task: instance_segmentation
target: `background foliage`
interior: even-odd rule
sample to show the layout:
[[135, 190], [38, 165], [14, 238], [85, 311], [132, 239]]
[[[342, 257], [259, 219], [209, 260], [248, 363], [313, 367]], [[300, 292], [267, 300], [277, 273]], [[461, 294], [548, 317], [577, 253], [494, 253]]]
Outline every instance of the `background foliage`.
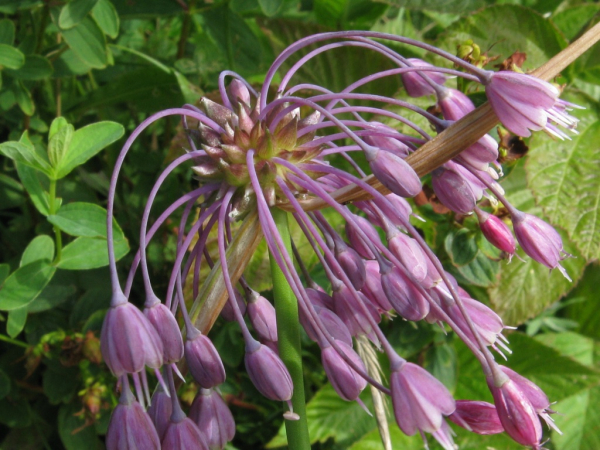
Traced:
[[[228, 68], [259, 84], [275, 54], [295, 40], [313, 32], [337, 29], [372, 29], [429, 41], [452, 52], [471, 39], [498, 64], [517, 50], [526, 54], [525, 70], [542, 64], [597, 21], [600, 5], [576, 0], [381, 0], [238, 0], [205, 2], [190, 0], [0, 0], [0, 42], [0, 287], [0, 443], [1, 449], [101, 449], [111, 408], [115, 404], [114, 381], [99, 357], [99, 330], [110, 298], [106, 254], [105, 202], [111, 170], [123, 137], [152, 112], [214, 95], [218, 72]], [[544, 217], [560, 228], [567, 250], [576, 257], [564, 262], [573, 283], [529, 260], [508, 263], [482, 239], [474, 219], [435, 213], [440, 207], [422, 196], [418, 212], [428, 220], [422, 227], [428, 240], [461, 285], [500, 312], [508, 325], [520, 326], [509, 338], [514, 352], [507, 364], [543, 387], [562, 414], [555, 419], [565, 435], [553, 434], [548, 447], [558, 450], [591, 450], [600, 448], [600, 318], [597, 290], [600, 268], [596, 262], [600, 248], [599, 108], [600, 88], [600, 46], [596, 45], [556, 80], [566, 86], [566, 98], [588, 108], [575, 114], [582, 120], [574, 141], [557, 142], [542, 134], [508, 147], [503, 187], [518, 208]], [[131, 259], [144, 202], [160, 169], [182, 150], [181, 130], [175, 120], [165, 119], [140, 137], [126, 162], [116, 201], [116, 249], [123, 269]], [[232, 448], [278, 447], [285, 444], [279, 406], [260, 397], [242, 370], [243, 347], [236, 327], [219, 322], [211, 334], [227, 366], [228, 380], [222, 389], [239, 425]], [[325, 379], [317, 349], [305, 339], [309, 425], [315, 448], [364, 450], [382, 448], [375, 422], [356, 405], [339, 399]], [[409, 324], [396, 320], [384, 327], [400, 354], [422, 364], [445, 383], [458, 398], [490, 399], [476, 362], [456, 338], [424, 324]], [[379, 55], [345, 50], [321, 56], [297, 74], [296, 81], [312, 82], [339, 89], [364, 74], [387, 67]], [[164, 285], [175, 247], [175, 227], [169, 223], [150, 244], [148, 257], [154, 280]], [[194, 184], [189, 171], [179, 170], [161, 190], [154, 211], [160, 211]], [[458, 431], [457, 443], [464, 449], [514, 449], [518, 446], [504, 436], [480, 437]], [[390, 430], [395, 447], [422, 449], [420, 437], [406, 437], [392, 424]], [[391, 79], [370, 87], [380, 93], [403, 95], [399, 81]], [[259, 252], [248, 269], [258, 276], [265, 272], [264, 255]], [[192, 385], [183, 388], [181, 396], [190, 403], [195, 391]], [[422, 56], [419, 50], [398, 47], [409, 56]], [[135, 283], [132, 298], [138, 302], [143, 291]], [[269, 282], [261, 280], [259, 288], [269, 291]]]

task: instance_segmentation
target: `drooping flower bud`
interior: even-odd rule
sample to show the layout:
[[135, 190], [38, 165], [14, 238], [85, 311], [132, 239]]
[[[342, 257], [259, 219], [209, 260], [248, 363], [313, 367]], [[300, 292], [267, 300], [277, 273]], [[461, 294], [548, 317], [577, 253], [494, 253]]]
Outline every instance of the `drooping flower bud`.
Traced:
[[423, 281], [427, 275], [427, 267], [426, 256], [417, 241], [392, 227], [388, 235], [388, 247], [417, 281]]
[[201, 388], [192, 405], [190, 411], [189, 416], [196, 424], [205, 438], [210, 450], [222, 450], [233, 438], [235, 434], [235, 421], [227, 405], [219, 393], [212, 389], [209, 390]]
[[188, 330], [188, 335], [185, 344], [185, 356], [190, 372], [197, 383], [202, 387], [208, 389], [223, 383], [226, 377], [225, 370], [221, 359], [211, 340], [196, 329]]
[[333, 301], [332, 297], [325, 292], [320, 288], [319, 289], [307, 288], [306, 292], [311, 302], [314, 306], [318, 306], [332, 310], [334, 309]]
[[491, 72], [485, 88], [486, 95], [494, 111], [504, 126], [518, 136], [527, 137], [531, 134], [530, 130], [541, 130], [546, 127], [548, 120], [548, 110], [554, 106], [558, 98], [559, 92], [552, 84], [530, 75], [508, 71]]
[[251, 98], [250, 93], [247, 87], [244, 83], [239, 80], [234, 78], [228, 86], [229, 96], [233, 104], [240, 102], [244, 103], [247, 107], [251, 105]]
[[192, 449], [196, 450], [209, 450], [208, 446], [204, 437], [195, 423], [190, 419], [185, 416], [182, 420], [170, 422], [163, 439], [161, 442], [161, 450], [188, 450]]
[[481, 435], [497, 434], [505, 431], [504, 430], [497, 412], [496, 407], [492, 404], [482, 401], [456, 400], [456, 410], [448, 418], [456, 424], [468, 430]]
[[429, 312], [429, 304], [424, 296], [418, 290], [414, 285], [397, 267], [389, 265], [388, 267], [381, 268], [381, 281], [382, 287], [390, 303], [399, 315], [408, 320], [417, 321], [423, 319]]
[[251, 346], [246, 345], [245, 364], [248, 374], [253, 384], [262, 395], [272, 400], [281, 401], [287, 401], [291, 399], [293, 392], [293, 385], [291, 377], [287, 369], [279, 357], [269, 348], [264, 345], [254, 341]]
[[558, 268], [565, 277], [570, 280], [565, 270], [558, 262], [562, 259], [563, 245], [562, 240], [560, 236], [553, 227], [544, 221], [532, 215], [518, 211], [512, 214], [513, 227], [518, 241], [526, 254], [539, 263], [543, 264], [551, 269]]
[[362, 289], [362, 293], [377, 307], [383, 312], [390, 312], [393, 308], [386, 295], [381, 284], [381, 275], [379, 269], [379, 263], [374, 260], [369, 260], [365, 262], [366, 277], [365, 284]]
[[[325, 329], [329, 332], [333, 338], [344, 342], [351, 346], [352, 346], [352, 337], [347, 327], [341, 319], [331, 310], [315, 305], [314, 308]], [[299, 312], [299, 316], [300, 322], [310, 339], [316, 342], [319, 342], [319, 334], [315, 329], [312, 322], [309, 317], [309, 312], [304, 309], [303, 305], [300, 305]]]
[[[360, 256], [353, 248], [349, 247], [340, 239], [335, 245], [335, 255], [338, 262], [352, 283], [355, 289], [360, 290], [364, 284], [366, 275], [363, 261]], [[335, 274], [339, 277], [339, 274]]]
[[266, 298], [253, 291], [250, 295], [247, 307], [247, 311], [251, 324], [261, 339], [267, 340], [273, 342], [277, 342], [277, 328], [275, 308]]
[[[229, 297], [227, 301], [221, 311], [221, 315], [225, 320], [230, 322], [235, 320], [235, 316], [234, 312], [233, 307], [230, 302], [232, 301]], [[237, 303], [242, 315], [245, 315], [247, 306], [242, 296], [237, 289], [234, 289], [235, 299]]]
[[453, 170], [449, 170], [443, 166], [432, 171], [432, 186], [437, 197], [444, 205], [453, 211], [460, 214], [469, 214], [475, 208], [477, 201], [477, 196], [473, 191], [469, 182], [461, 175]]
[[153, 302], [146, 302], [146, 306], [144, 310], [144, 314], [158, 333], [163, 345], [163, 359], [165, 364], [169, 364], [177, 362], [182, 358], [184, 354], [183, 341], [178, 323], [169, 309], [157, 299]]
[[476, 207], [475, 211], [479, 220], [480, 228], [483, 234], [491, 244], [510, 255], [510, 257], [515, 254], [516, 246], [515, 240], [512, 233], [506, 224], [501, 219]]
[[384, 186], [394, 193], [402, 197], [415, 197], [422, 189], [421, 182], [418, 176], [412, 167], [404, 160], [394, 154], [371, 147], [365, 153], [367, 160], [374, 175]]
[[386, 135], [398, 133], [392, 128], [377, 122], [370, 122], [371, 128], [381, 134], [371, 134], [364, 136], [364, 141], [368, 144], [379, 149], [390, 152], [401, 158], [406, 158], [409, 153], [409, 147], [398, 139]]
[[[413, 71], [401, 74], [402, 82], [409, 96], [415, 98], [427, 95], [434, 94], [434, 88], [417, 72], [411, 72]], [[434, 71], [424, 71], [425, 74], [433, 81], [438, 84], [442, 84], [446, 81], [444, 75]], [[433, 68], [434, 66], [419, 59], [415, 58], [409, 58], [407, 61], [414, 67], [426, 67]]]
[[[347, 222], [345, 228], [346, 234], [353, 248], [359, 255], [368, 260], [373, 260], [375, 257], [369, 246], [364, 242], [362, 238], [353, 226]], [[373, 226], [367, 219], [361, 216], [355, 215], [353, 217], [362, 231], [366, 234], [367, 238], [372, 241], [379, 241], [380, 239], [376, 229]]]
[[[322, 350], [322, 361], [323, 367], [331, 384], [340, 397], [348, 401], [356, 400], [367, 385], [367, 381], [363, 378], [353, 369], [348, 364], [332, 346], [328, 344]], [[352, 361], [366, 372], [365, 367], [360, 357], [349, 345], [342, 341], [337, 341], [337, 344], [341, 350]]]
[[123, 294], [119, 294], [119, 298], [113, 301], [105, 317], [101, 334], [101, 350], [103, 358], [112, 373], [117, 377], [127, 373], [133, 373], [140, 372], [146, 366], [156, 369], [163, 365], [163, 344], [155, 329], [142, 312], [126, 300]]
[[443, 416], [448, 416], [455, 411], [455, 402], [451, 395], [443, 384], [424, 369], [412, 363], [405, 362], [398, 367], [393, 367], [390, 379], [390, 386], [392, 393], [392, 401], [395, 418], [401, 430], [406, 434], [410, 436], [420, 430], [431, 433], [438, 431], [443, 425]]
[[161, 385], [159, 385], [153, 395], [150, 406], [147, 411], [156, 429], [159, 439], [162, 440], [169, 425], [172, 412], [172, 400], [163, 389]]
[[[345, 324], [352, 335], [355, 336], [362, 334], [366, 335], [370, 340], [378, 346], [379, 342], [372, 325], [356, 298], [352, 293], [349, 288], [341, 283], [337, 283], [333, 288], [333, 296], [335, 312]], [[381, 319], [375, 308], [367, 298], [360, 292], [356, 292], [357, 296], [362, 300], [373, 320], [378, 323]]]
[[475, 109], [473, 102], [466, 95], [459, 91], [451, 88], [444, 88], [439, 89], [438, 98], [438, 104], [442, 112], [444, 119], [455, 121], [460, 119]]
[[159, 437], [155, 428], [151, 420], [142, 407], [135, 399], [126, 380], [122, 387], [122, 391], [118, 405], [112, 413], [106, 437], [106, 444], [107, 450], [126, 450], [137, 449], [160, 450], [161, 448]]

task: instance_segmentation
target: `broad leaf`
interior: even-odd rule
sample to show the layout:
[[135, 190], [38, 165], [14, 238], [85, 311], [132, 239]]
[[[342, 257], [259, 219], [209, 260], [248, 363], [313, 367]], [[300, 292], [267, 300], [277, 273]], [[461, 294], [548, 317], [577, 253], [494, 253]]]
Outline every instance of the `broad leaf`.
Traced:
[[19, 335], [23, 330], [25, 326], [27, 320], [28, 314], [28, 306], [24, 306], [19, 308], [9, 311], [8, 316], [6, 327], [6, 331], [9, 336], [13, 338]]
[[526, 167], [528, 181], [537, 201], [542, 207], [549, 220], [555, 225], [565, 229], [573, 242], [586, 259], [596, 259], [600, 253], [600, 183], [598, 157], [600, 146], [600, 121], [594, 120], [594, 114], [578, 111], [573, 114], [583, 119], [578, 126], [579, 134], [571, 141], [557, 141], [544, 136], [535, 136], [530, 145], [529, 160]]
[[20, 263], [20, 268], [35, 261], [42, 260], [47, 260], [52, 261], [54, 257], [54, 241], [49, 235], [41, 235], [34, 238], [25, 249], [22, 255]]
[[[58, 263], [58, 267], [62, 269], [75, 270], [84, 270], [108, 266], [107, 243], [106, 239], [93, 238], [87, 237], [79, 237], [63, 248], [61, 259]], [[124, 239], [114, 242], [116, 259], [119, 259], [128, 253], [129, 249], [128, 242]]]
[[77, 56], [88, 65], [93, 68], [102, 69], [108, 64], [106, 42], [104, 34], [91, 18], [87, 17], [76, 26], [70, 29], [61, 32], [69, 46]]
[[22, 142], [10, 141], [0, 144], [0, 153], [15, 161], [23, 164], [45, 173], [49, 175], [52, 170], [49, 162], [37, 153], [33, 145], [28, 145]]
[[49, 310], [69, 300], [76, 292], [76, 287], [73, 285], [65, 285], [56, 282], [59, 277], [55, 276], [52, 280], [37, 297], [37, 298], [27, 306], [28, 313], [37, 313]]
[[283, 0], [257, 0], [264, 14], [269, 17], [275, 15], [281, 8], [284, 2]]
[[48, 59], [39, 55], [26, 55], [24, 63], [22, 66], [15, 70], [6, 70], [5, 73], [15, 78], [23, 80], [41, 80], [49, 77], [52, 75], [53, 71], [52, 65]]
[[595, 263], [588, 266], [581, 280], [573, 291], [569, 295], [570, 298], [583, 298], [583, 301], [572, 304], [565, 309], [567, 317], [576, 321], [578, 324], [576, 331], [586, 336], [589, 336], [600, 341], [600, 314], [598, 314], [598, 282], [600, 279], [600, 265]]
[[54, 62], [54, 77], [58, 78], [69, 77], [76, 75], [82, 75], [89, 72], [92, 68], [92, 67], [77, 56], [73, 50], [68, 49], [58, 57]]
[[467, 11], [474, 11], [487, 5], [491, 2], [484, 0], [378, 0], [390, 5], [398, 7], [404, 7], [410, 9], [423, 10], [427, 10], [445, 13], [464, 13]]
[[[48, 217], [49, 221], [60, 228], [64, 232], [73, 236], [100, 237], [106, 238], [107, 234], [106, 224], [107, 216], [107, 211], [103, 208], [92, 203], [74, 202], [63, 206], [56, 214]], [[117, 241], [124, 239], [123, 233], [116, 222], [113, 219], [114, 239]]]
[[98, 0], [92, 11], [92, 16], [93, 18], [104, 33], [108, 36], [114, 39], [118, 36], [119, 30], [119, 15], [110, 0]]
[[15, 36], [15, 27], [13, 21], [9, 19], [2, 19], [0, 22], [0, 44], [4, 44], [12, 46], [14, 42]]
[[17, 172], [21, 181], [21, 182], [29, 195], [34, 205], [39, 212], [45, 216], [49, 215], [49, 199], [48, 195], [44, 190], [38, 176], [39, 172], [27, 165], [20, 163], [16, 163]]
[[21, 51], [11, 45], [0, 43], [0, 67], [12, 69], [17, 69], [21, 67], [25, 62], [25, 57]]
[[65, 367], [60, 364], [52, 364], [43, 374], [43, 384], [44, 393], [51, 404], [58, 404], [68, 402], [76, 392], [78, 387], [76, 383], [66, 383], [65, 380], [69, 380], [76, 379], [79, 371], [77, 367]]
[[10, 265], [8, 264], [0, 264], [0, 288], [8, 276], [10, 272]]
[[123, 126], [115, 122], [104, 121], [91, 124], [79, 129], [74, 132], [67, 151], [60, 162], [56, 170], [56, 177], [59, 179], [67, 175], [76, 167], [82, 164], [106, 147], [121, 138], [125, 132]]
[[98, 0], [73, 0], [62, 7], [58, 22], [60, 28], [64, 30], [72, 28], [80, 23], [94, 7]]
[[56, 267], [52, 266], [49, 260], [45, 259], [35, 261], [19, 268], [8, 277], [0, 291], [0, 310], [5, 310], [10, 311], [24, 306], [32, 302], [39, 295], [55, 273]]
[[593, 3], [585, 3], [583, 4], [565, 8], [553, 15], [551, 19], [554, 23], [563, 33], [567, 39], [572, 40], [588, 25], [591, 19], [600, 9], [600, 5]]
[[61, 406], [58, 412], [58, 431], [62, 442], [66, 450], [79, 450], [83, 449], [90, 450], [99, 450], [104, 448], [93, 427], [89, 426], [85, 426], [85, 422], [83, 418], [77, 414], [81, 409], [81, 402], [75, 401], [70, 404], [66, 404]]
[[30, 116], [34, 115], [35, 109], [35, 104], [32, 96], [29, 90], [22, 81], [16, 80], [12, 85], [12, 89], [17, 103], [25, 115]]

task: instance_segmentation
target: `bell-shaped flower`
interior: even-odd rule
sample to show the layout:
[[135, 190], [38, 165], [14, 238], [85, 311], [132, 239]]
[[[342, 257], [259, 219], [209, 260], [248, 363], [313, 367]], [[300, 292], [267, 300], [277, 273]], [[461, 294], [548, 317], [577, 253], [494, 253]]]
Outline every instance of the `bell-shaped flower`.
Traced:
[[262, 395], [272, 400], [281, 401], [289, 401], [293, 393], [293, 385], [291, 377], [287, 369], [279, 357], [268, 347], [255, 341], [246, 344], [245, 365], [249, 376], [253, 384]]
[[427, 275], [427, 267], [426, 256], [417, 241], [392, 227], [388, 233], [388, 246], [391, 251], [400, 261], [408, 272], [419, 282], [423, 281]]
[[[352, 248], [347, 246], [340, 238], [335, 245], [335, 255], [339, 264], [352, 283], [355, 289], [360, 290], [364, 284], [366, 275], [363, 261], [359, 254]], [[339, 273], [335, 274], [340, 277]]]
[[196, 424], [190, 419], [190, 418], [184, 417], [177, 421], [171, 420], [163, 438], [161, 442], [161, 450], [210, 450], [203, 435]]
[[191, 374], [196, 382], [203, 388], [208, 389], [223, 383], [226, 377], [225, 370], [221, 359], [214, 345], [211, 340], [196, 329], [192, 327], [188, 332], [187, 338], [185, 344], [185, 358]]
[[[360, 394], [367, 385], [367, 381], [358, 374], [342, 357], [334, 347], [327, 343], [322, 349], [321, 356], [323, 367], [331, 384], [340, 397], [347, 401], [357, 400]], [[336, 343], [342, 352], [356, 365], [366, 372], [365, 367], [360, 357], [349, 345], [342, 341], [337, 341]]]
[[173, 409], [172, 406], [172, 400], [168, 394], [163, 389], [161, 385], [159, 385], [154, 393], [152, 397], [150, 406], [147, 412], [151, 419], [155, 427], [161, 441], [169, 424]]
[[475, 433], [482, 435], [497, 434], [505, 431], [502, 425], [495, 406], [487, 402], [482, 401], [456, 400], [456, 409], [448, 418], [457, 425]]
[[143, 312], [154, 328], [157, 332], [163, 344], [163, 359], [165, 364], [171, 364], [177, 362], [183, 357], [184, 353], [183, 341], [178, 323], [174, 316], [169, 309], [157, 299], [152, 302], [146, 302], [146, 306]]
[[381, 282], [383, 290], [387, 297], [390, 303], [399, 315], [408, 320], [417, 321], [423, 319], [429, 312], [429, 304], [424, 296], [419, 291], [412, 281], [407, 277], [396, 267], [389, 265], [381, 269]]
[[456, 171], [446, 168], [447, 164], [432, 171], [432, 186], [436, 195], [442, 204], [457, 213], [465, 215], [470, 213], [475, 208], [478, 198], [477, 194], [473, 191], [471, 183], [461, 174]]
[[231, 412], [227, 405], [219, 393], [213, 389], [208, 390], [202, 388], [194, 400], [190, 409], [189, 417], [194, 421], [207, 441], [208, 446], [210, 450], [222, 450], [233, 438], [235, 434], [235, 422]]
[[443, 116], [445, 120], [450, 120], [455, 121], [460, 119], [475, 109], [473, 102], [466, 95], [459, 91], [451, 88], [438, 88], [438, 106], [440, 107]]

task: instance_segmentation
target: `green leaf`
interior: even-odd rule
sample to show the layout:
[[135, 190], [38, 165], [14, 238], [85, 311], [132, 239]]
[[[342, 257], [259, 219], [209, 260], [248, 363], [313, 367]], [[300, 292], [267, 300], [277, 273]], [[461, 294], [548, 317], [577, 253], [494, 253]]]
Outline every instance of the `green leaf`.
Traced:
[[17, 69], [21, 67], [25, 62], [25, 56], [21, 51], [14, 47], [10, 45], [2, 43], [0, 46], [0, 67], [12, 69]]
[[51, 76], [53, 72], [52, 65], [48, 59], [39, 55], [26, 55], [24, 63], [21, 67], [15, 70], [5, 70], [6, 74], [21, 80], [41, 80]]
[[1, 287], [8, 276], [10, 272], [10, 265], [8, 264], [0, 264], [0, 287]]
[[577, 117], [585, 116], [578, 126], [580, 134], [571, 141], [558, 141], [540, 136], [535, 136], [531, 141], [528, 162], [526, 166], [529, 184], [537, 201], [552, 224], [564, 228], [585, 259], [596, 259], [600, 253], [600, 179], [598, 175], [598, 154], [600, 138], [600, 121], [595, 120], [595, 114], [582, 114], [577, 111]]
[[0, 173], [0, 199], [3, 199], [0, 203], [0, 210], [4, 210], [18, 207], [24, 204], [25, 197], [23, 188], [19, 182], [11, 177]]
[[468, 283], [473, 285], [486, 287], [494, 284], [497, 280], [497, 275], [501, 265], [497, 262], [492, 260], [481, 251], [478, 251], [474, 260], [466, 265], [457, 267], [458, 274]]
[[67, 153], [74, 133], [74, 128], [72, 124], [67, 124], [59, 129], [49, 140], [48, 145], [48, 156], [51, 163], [55, 169], [60, 168], [62, 161]]
[[441, 47], [454, 54], [458, 45], [471, 38], [483, 50], [491, 49], [489, 54], [500, 54], [500, 62], [517, 51], [525, 52], [528, 56], [523, 69], [528, 70], [542, 65], [566, 46], [567, 42], [550, 21], [531, 9], [515, 5], [495, 5], [484, 9], [462, 18], [449, 27], [441, 37]]
[[0, 22], [0, 44], [5, 44], [11, 46], [13, 45], [15, 37], [15, 27], [13, 21], [9, 19], [2, 19]]
[[111, 0], [121, 18], [152, 18], [159, 16], [179, 15], [182, 11], [181, 6], [171, 0], [146, 0], [142, 2], [133, 2], [129, 0]]
[[551, 19], [554, 23], [563, 33], [567, 39], [572, 40], [592, 21], [594, 16], [600, 9], [600, 5], [592, 3], [587, 3], [570, 7], [561, 10], [551, 17]]
[[68, 125], [68, 121], [63, 117], [62, 116], [54, 119], [51, 124], [48, 133], [48, 139], [51, 140], [56, 134], [59, 130]]
[[51, 174], [52, 170], [49, 162], [43, 158], [38, 154], [33, 146], [25, 144], [23, 142], [10, 141], [0, 144], [0, 153], [17, 162], [28, 166], [40, 171], [48, 175]]
[[25, 326], [27, 320], [28, 314], [28, 306], [24, 306], [10, 311], [9, 310], [7, 322], [6, 329], [8, 335], [13, 338], [19, 335], [23, 330]]
[[45, 235], [41, 235], [34, 238], [27, 246], [22, 255], [20, 263], [20, 268], [35, 261], [44, 260], [52, 261], [54, 257], [54, 240], [49, 236]]
[[88, 125], [74, 132], [68, 148], [56, 170], [56, 175], [57, 179], [63, 178], [67, 175], [76, 167], [84, 163], [103, 149], [122, 137], [124, 133], [124, 129], [122, 125], [115, 122], [103, 121]]
[[348, 0], [314, 0], [314, 13], [319, 23], [327, 26], [334, 27], [342, 20], [348, 4]]
[[39, 212], [45, 216], [49, 215], [49, 199], [48, 195], [44, 190], [38, 176], [39, 172], [27, 165], [17, 162], [16, 164], [17, 172], [22, 183], [34, 205]]
[[27, 307], [29, 313], [37, 313], [49, 310], [69, 300], [76, 292], [76, 287], [73, 285], [66, 285], [55, 283], [56, 276], [44, 289], [33, 302], [30, 303]]
[[60, 55], [54, 62], [54, 77], [58, 78], [69, 77], [86, 74], [92, 69], [92, 67], [79, 58], [71, 49], [68, 49]]
[[105, 35], [91, 18], [86, 17], [76, 26], [70, 29], [62, 31], [62, 35], [69, 46], [77, 56], [79, 58], [88, 65], [93, 68], [102, 69], [108, 64]]
[[63, 405], [59, 408], [58, 415], [58, 431], [63, 444], [66, 450], [99, 450], [104, 448], [92, 426], [85, 426], [85, 421], [82, 416], [75, 415], [81, 411], [81, 401], [75, 401], [70, 404]]
[[390, 5], [398, 7], [404, 7], [410, 9], [435, 11], [445, 13], [458, 13], [463, 14], [467, 11], [474, 11], [488, 5], [487, 0], [378, 0]]
[[281, 8], [284, 2], [283, 0], [257, 0], [264, 14], [268, 17], [275, 15]]
[[[107, 234], [106, 226], [107, 212], [104, 208], [91, 203], [75, 202], [63, 206], [56, 214], [48, 217], [49, 221], [60, 228], [64, 232], [73, 236], [98, 237], [106, 238]], [[113, 218], [114, 238], [117, 242], [125, 238], [122, 231]]]
[[455, 233], [448, 233], [444, 242], [446, 251], [455, 265], [460, 266], [465, 265], [472, 261], [476, 256], [478, 252], [477, 244], [474, 238], [475, 236], [473, 232], [466, 228], [462, 228]]
[[[62, 269], [75, 270], [84, 270], [108, 266], [107, 243], [106, 239], [93, 238], [87, 237], [79, 237], [63, 248], [61, 260], [58, 263], [58, 267]], [[116, 259], [119, 259], [127, 254], [129, 250], [128, 241], [124, 239], [119, 241], [114, 241]]]
[[2, 399], [8, 395], [10, 393], [11, 385], [10, 377], [2, 370], [0, 368], [0, 399]]
[[580, 297], [586, 299], [582, 302], [578, 302], [569, 306], [565, 309], [567, 317], [576, 321], [578, 324], [576, 331], [584, 335], [600, 340], [600, 314], [598, 314], [598, 302], [597, 298], [598, 286], [598, 280], [600, 280], [600, 265], [594, 263], [587, 267], [581, 280], [573, 291], [569, 294], [569, 298], [573, 298]]
[[47, 397], [49, 402], [52, 404], [67, 403], [73, 396], [76, 392], [78, 387], [77, 383], [68, 383], [64, 380], [72, 380], [76, 379], [79, 372], [78, 367], [65, 367], [58, 364], [54, 364], [46, 370], [43, 375], [43, 385], [44, 393]]
[[425, 353], [425, 359], [424, 368], [444, 384], [450, 391], [454, 391], [457, 379], [457, 359], [456, 352], [453, 346], [447, 343], [439, 345], [434, 345]]
[[31, 94], [28, 88], [24, 85], [22, 81], [19, 80], [12, 85], [12, 89], [17, 103], [25, 115], [32, 116], [35, 111], [35, 105]]
[[[375, 419], [368, 416], [357, 402], [348, 402], [340, 398], [331, 385], [327, 384], [321, 388], [307, 404], [307, 418], [311, 443], [324, 442], [331, 438], [340, 443], [352, 443], [376, 427]], [[283, 425], [276, 436], [267, 444], [266, 448], [273, 448], [286, 445], [285, 429]], [[360, 396], [369, 409], [373, 405], [367, 390]]]
[[9, 276], [0, 292], [0, 310], [13, 310], [31, 303], [40, 293], [50, 280], [54, 274], [56, 267], [52, 266], [49, 260], [38, 260], [19, 268]]
[[61, 10], [58, 22], [60, 28], [64, 30], [72, 28], [79, 24], [88, 14], [94, 7], [99, 0], [73, 0], [66, 4], [65, 4]]
[[108, 0], [98, 0], [92, 11], [92, 16], [98, 25], [105, 34], [114, 39], [118, 36], [119, 30], [119, 16], [113, 4]]

